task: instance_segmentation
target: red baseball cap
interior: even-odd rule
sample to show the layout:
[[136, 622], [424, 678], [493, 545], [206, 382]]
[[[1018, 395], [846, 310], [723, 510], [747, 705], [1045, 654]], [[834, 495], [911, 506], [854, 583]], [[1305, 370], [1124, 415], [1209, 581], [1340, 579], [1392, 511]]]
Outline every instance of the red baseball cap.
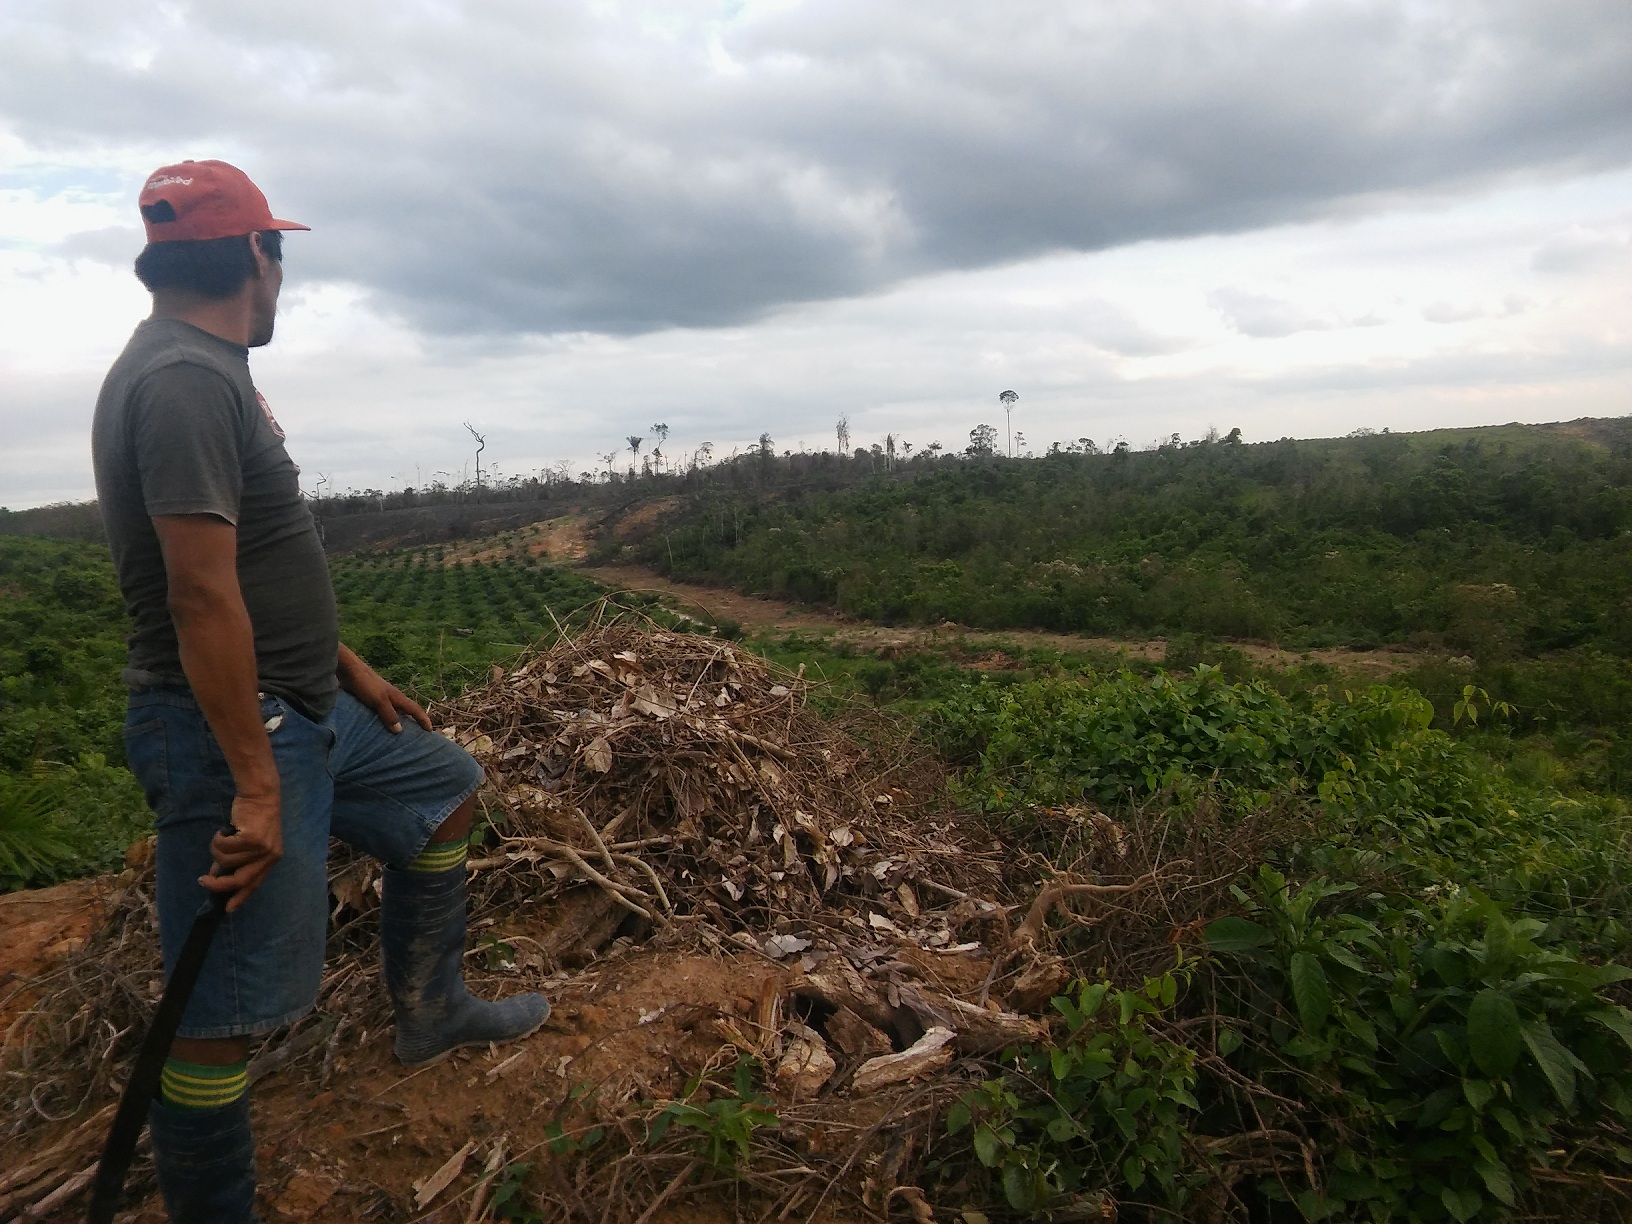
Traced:
[[183, 240], [206, 240], [238, 236], [264, 230], [309, 230], [309, 226], [273, 217], [264, 195], [241, 169], [217, 160], [187, 161], [159, 168], [145, 183], [138, 200], [149, 243]]

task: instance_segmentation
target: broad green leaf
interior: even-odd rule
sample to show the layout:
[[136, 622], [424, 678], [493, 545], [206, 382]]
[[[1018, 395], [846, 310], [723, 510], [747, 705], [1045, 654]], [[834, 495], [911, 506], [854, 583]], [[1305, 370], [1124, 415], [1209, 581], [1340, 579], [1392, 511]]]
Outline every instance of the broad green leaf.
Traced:
[[1012, 1163], [1005, 1166], [1002, 1175], [1002, 1182], [1006, 1198], [1012, 1207], [1020, 1211], [1029, 1211], [1037, 1205], [1038, 1191], [1037, 1180], [1031, 1171], [1020, 1163]]
[[1487, 975], [1503, 973], [1513, 957], [1514, 932], [1508, 922], [1498, 914], [1492, 914], [1486, 925], [1484, 940], [1485, 949], [1484, 968]]
[[655, 1143], [661, 1140], [675, 1117], [672, 1106], [660, 1113], [650, 1124], [648, 1128], [648, 1142]]
[[1458, 986], [1464, 984], [1470, 976], [1470, 970], [1465, 954], [1459, 950], [1440, 947], [1429, 952], [1428, 959], [1434, 973], [1448, 986]]
[[1511, 997], [1502, 991], [1486, 988], [1475, 995], [1469, 1007], [1467, 1019], [1467, 1034], [1470, 1056], [1483, 1073], [1493, 1078], [1504, 1078], [1511, 1074], [1521, 1050], [1522, 1038], [1519, 1016]]
[[1575, 1070], [1567, 1051], [1559, 1042], [1545, 1021], [1534, 1021], [1522, 1027], [1523, 1040], [1561, 1103], [1567, 1108], [1572, 1107], [1575, 1099]]
[[1447, 1186], [1441, 1192], [1441, 1200], [1453, 1219], [1460, 1223], [1470, 1220], [1477, 1214], [1482, 1204], [1482, 1198], [1473, 1190], [1458, 1191]]
[[1145, 1164], [1138, 1156], [1129, 1156], [1124, 1161], [1122, 1167], [1123, 1176], [1130, 1189], [1138, 1190], [1145, 1180]]
[[1002, 1146], [997, 1136], [989, 1125], [982, 1124], [974, 1131], [973, 1144], [977, 1157], [984, 1166], [990, 1168], [996, 1167], [1001, 1160], [1002, 1154]]
[[1247, 951], [1270, 944], [1273, 938], [1269, 930], [1260, 924], [1239, 916], [1229, 916], [1215, 920], [1206, 927], [1204, 937], [1210, 950], [1222, 953], [1235, 953]]
[[1500, 1164], [1488, 1162], [1479, 1162], [1476, 1168], [1488, 1192], [1506, 1206], [1515, 1206], [1516, 1197], [1512, 1179], [1506, 1167]]
[[1510, 1137], [1517, 1141], [1523, 1141], [1524, 1133], [1515, 1115], [1508, 1109], [1502, 1106], [1498, 1106], [1493, 1109], [1490, 1114]]
[[1290, 975], [1293, 994], [1302, 1025], [1306, 1032], [1314, 1033], [1323, 1027], [1330, 1013], [1331, 1004], [1330, 993], [1325, 973], [1320, 961], [1311, 953], [1299, 952], [1293, 954], [1290, 960]]
[[1056, 1081], [1064, 1081], [1070, 1075], [1073, 1060], [1070, 1052], [1064, 1049], [1057, 1049], [1050, 1052], [1050, 1059], [1052, 1075]]
[[1470, 1106], [1476, 1111], [1482, 1111], [1487, 1104], [1495, 1097], [1496, 1088], [1486, 1080], [1464, 1079], [1463, 1084], [1464, 1096]]
[[1064, 1143], [1082, 1133], [1082, 1128], [1074, 1119], [1064, 1116], [1055, 1116], [1049, 1123], [1046, 1129], [1051, 1139], [1058, 1143]]
[[1217, 1040], [1217, 1047], [1220, 1055], [1226, 1057], [1232, 1054], [1242, 1046], [1244, 1040], [1240, 1033], [1229, 1027], [1219, 1029]]
[[1632, 1013], [1623, 1007], [1613, 1006], [1590, 1012], [1591, 1018], [1618, 1036], [1632, 1049]]
[[1170, 1007], [1175, 1003], [1177, 992], [1177, 982], [1171, 974], [1164, 974], [1160, 980], [1159, 1001], [1163, 1007]]
[[1324, 955], [1329, 959], [1345, 967], [1358, 972], [1365, 972], [1365, 965], [1351, 950], [1334, 940], [1327, 940], [1322, 945]]

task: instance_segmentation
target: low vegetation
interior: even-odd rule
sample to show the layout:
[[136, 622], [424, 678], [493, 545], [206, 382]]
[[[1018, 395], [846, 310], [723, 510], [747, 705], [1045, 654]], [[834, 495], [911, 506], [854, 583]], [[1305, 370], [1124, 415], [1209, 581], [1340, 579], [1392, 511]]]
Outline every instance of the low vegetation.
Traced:
[[1230, 683], [1205, 665], [1191, 674], [1057, 676], [1005, 686], [981, 680], [928, 708], [928, 729], [961, 769], [967, 798], [988, 810], [1017, 846], [1107, 880], [1131, 873], [1060, 805], [1092, 803], [1117, 818], [1142, 867], [1156, 846], [1182, 847], [1198, 819], [1252, 842], [1255, 862], [1239, 862], [1192, 952], [1179, 937], [1174, 964], [1148, 976], [1128, 964], [1092, 972], [1111, 953], [1089, 928], [1067, 927], [1059, 936], [1080, 984], [1054, 1002], [1063, 1022], [1057, 1045], [1016, 1052], [948, 1118], [953, 1131], [972, 1135], [974, 1163], [1015, 1211], [1040, 1211], [1096, 1191], [1180, 1213], [1206, 1193], [1221, 1168], [1260, 1165], [1264, 1175], [1235, 1186], [1234, 1197], [1292, 1203], [1305, 1219], [1504, 1219], [1522, 1205], [1576, 1201], [1632, 1157], [1632, 1012], [1626, 1010], [1631, 814], [1623, 800], [1522, 782], [1472, 744], [1430, 727], [1432, 710], [1417, 693], [1395, 688], [1285, 698], [1261, 682]]

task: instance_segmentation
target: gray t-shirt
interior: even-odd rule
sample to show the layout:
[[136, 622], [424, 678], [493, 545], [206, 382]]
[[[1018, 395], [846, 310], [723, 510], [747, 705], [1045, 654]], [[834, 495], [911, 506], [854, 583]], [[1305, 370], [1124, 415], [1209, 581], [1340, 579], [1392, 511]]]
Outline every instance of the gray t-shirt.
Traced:
[[141, 323], [105, 378], [94, 414], [92, 449], [99, 503], [126, 605], [134, 622], [124, 680], [132, 686], [184, 682], [174, 626], [167, 607], [168, 581], [151, 515], [213, 514], [237, 526], [237, 575], [253, 629], [260, 686], [320, 717], [332, 708], [337, 691], [338, 624], [329, 568], [280, 428], [251, 380], [246, 349], [178, 320], [152, 318]]

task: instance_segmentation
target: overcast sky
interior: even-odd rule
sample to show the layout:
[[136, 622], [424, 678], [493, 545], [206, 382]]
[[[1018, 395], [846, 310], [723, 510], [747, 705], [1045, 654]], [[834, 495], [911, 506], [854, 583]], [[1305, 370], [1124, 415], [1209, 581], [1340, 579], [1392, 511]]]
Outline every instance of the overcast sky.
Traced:
[[147, 304], [128, 267], [141, 242], [134, 197], [153, 167], [188, 157], [230, 159], [262, 184], [276, 212], [314, 227], [288, 240], [279, 336], [252, 364], [311, 486], [398, 487], [466, 471], [468, 419], [504, 475], [571, 459], [580, 471], [661, 419], [674, 456], [709, 440], [720, 455], [768, 431], [781, 449], [832, 447], [840, 414], [861, 444], [890, 432], [956, 449], [980, 421], [1002, 425], [997, 392], [1018, 391], [1014, 423], [1035, 451], [1057, 439], [1150, 440], [1240, 426], [1248, 439], [1632, 413], [1632, 5], [1623, 0], [1107, 0], [864, 0], [609, 1], [287, 0], [273, 7], [234, 0], [3, 0], [0, 20], [0, 502], [13, 508], [90, 495], [87, 424], [100, 377]]

